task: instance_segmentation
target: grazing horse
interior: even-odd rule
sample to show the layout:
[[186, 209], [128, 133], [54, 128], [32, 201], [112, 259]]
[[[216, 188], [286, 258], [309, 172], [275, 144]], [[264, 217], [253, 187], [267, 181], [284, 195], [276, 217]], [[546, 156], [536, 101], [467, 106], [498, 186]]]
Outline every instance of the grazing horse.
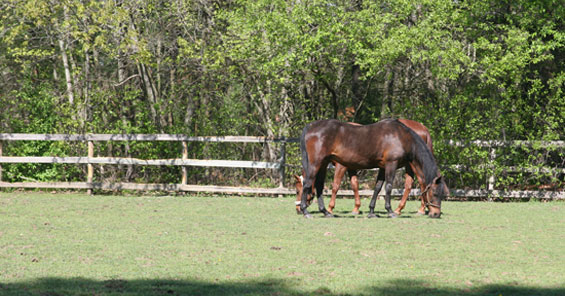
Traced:
[[[336, 197], [341, 183], [346, 171], [348, 172], [352, 189], [355, 197], [355, 204], [351, 214], [359, 214], [359, 209], [361, 205], [358, 186], [358, 178], [356, 170], [350, 170], [333, 160], [332, 162], [335, 168], [334, 178], [332, 184], [332, 194], [330, 202], [328, 206], [328, 212], [333, 213]], [[432, 153], [433, 155], [433, 146], [429, 130], [422, 123], [407, 119], [397, 119], [402, 123], [414, 131], [426, 144]], [[397, 208], [394, 212], [398, 215], [400, 215], [405, 206], [414, 181], [413, 175], [412, 175], [407, 172], [405, 174], [405, 189], [400, 202]], [[303, 185], [303, 176], [294, 175], [295, 179], [295, 184], [297, 195], [295, 204], [297, 213], [300, 214], [300, 203]], [[418, 211], [418, 214], [425, 214], [426, 205], [426, 201], [423, 194], [421, 196], [421, 205]], [[307, 204], [310, 205], [313, 195], [309, 195]], [[349, 124], [360, 126], [360, 124], [350, 122]], [[423, 192], [424, 188], [422, 186], [421, 191]]]
[[447, 188], [438, 168], [433, 154], [420, 137], [412, 130], [397, 120], [384, 120], [374, 124], [363, 126], [356, 126], [344, 123], [337, 120], [321, 120], [310, 123], [304, 128], [300, 142], [304, 179], [300, 209], [306, 218], [312, 218], [307, 209], [307, 199], [315, 185], [317, 194], [319, 209], [327, 217], [334, 217], [325, 208], [322, 196], [328, 162], [335, 161], [352, 170], [376, 168], [380, 168], [374, 192], [369, 207], [369, 217], [378, 217], [374, 212], [377, 195], [385, 181], [385, 208], [391, 218], [397, 216], [392, 210], [390, 203], [392, 187], [396, 169], [400, 167], [405, 167], [407, 173], [413, 177], [415, 173], [419, 178], [424, 189], [422, 193], [426, 199], [430, 217], [439, 218], [441, 214], [441, 199], [446, 194], [445, 189]]

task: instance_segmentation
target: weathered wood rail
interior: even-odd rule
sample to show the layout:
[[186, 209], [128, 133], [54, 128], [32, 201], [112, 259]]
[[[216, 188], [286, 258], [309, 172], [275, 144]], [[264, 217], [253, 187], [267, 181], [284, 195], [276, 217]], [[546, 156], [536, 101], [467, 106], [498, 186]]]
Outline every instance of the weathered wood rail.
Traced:
[[[241, 136], [225, 136], [193, 137], [182, 135], [160, 134], [90, 134], [78, 135], [56, 134], [15, 134], [0, 133], [0, 188], [30, 188], [85, 189], [90, 192], [94, 189], [113, 190], [148, 190], [183, 191], [240, 194], [294, 194], [294, 188], [285, 188], [284, 183], [286, 160], [286, 143], [298, 143], [298, 138], [290, 138], [272, 139], [265, 137]], [[267, 169], [278, 170], [280, 178], [279, 187], [269, 188], [234, 187], [226, 186], [196, 185], [187, 184], [187, 170], [188, 166]], [[188, 159], [188, 142], [255, 143], [265, 143], [269, 142], [280, 143], [280, 157], [277, 162], [250, 161], [240, 160], [216, 160]], [[179, 184], [146, 184], [119, 182], [113, 183], [93, 182], [94, 164], [157, 166], [179, 166], [183, 168]], [[3, 182], [2, 177], [2, 164], [14, 164], [17, 163], [57, 163], [87, 165], [87, 173], [85, 182]], [[178, 142], [182, 143], [181, 158], [169, 159], [148, 159], [105, 157], [94, 157], [94, 143], [104, 141], [167, 141]], [[88, 156], [2, 156], [2, 143], [6, 141], [71, 141], [86, 142]], [[481, 197], [490, 196], [518, 198], [565, 199], [565, 191], [503, 191], [494, 189], [495, 175], [489, 177], [487, 189], [473, 190], [451, 189], [451, 195], [458, 197]], [[510, 142], [494, 141], [474, 141], [470, 142], [448, 142], [453, 146], [474, 145], [491, 148], [490, 159], [494, 161], [496, 154], [496, 147], [508, 145], [528, 145], [565, 147], [565, 141], [539, 142], [514, 141]], [[541, 168], [547, 171], [565, 173], [565, 168]], [[507, 167], [508, 171], [529, 171], [525, 168]], [[339, 195], [353, 195], [352, 190], [340, 190]], [[392, 194], [398, 196], [402, 195], [403, 189], [395, 189]], [[372, 195], [372, 190], [360, 190], [361, 195]], [[413, 189], [410, 194], [419, 195], [419, 189]]]
[[[284, 144], [295, 141], [291, 139], [270, 139], [266, 137], [242, 136], [225, 136], [193, 137], [182, 135], [160, 134], [90, 134], [78, 135], [56, 134], [12, 134], [0, 133], [0, 187], [33, 188], [58, 188], [81, 189], [98, 189], [113, 190], [117, 189], [140, 190], [191, 191], [205, 192], [236, 193], [290, 194], [295, 192], [284, 187], [283, 183], [285, 171], [285, 165]], [[274, 169], [279, 171], [280, 178], [279, 187], [275, 188], [260, 188], [238, 187], [193, 185], [187, 184], [187, 166], [241, 168]], [[282, 156], [278, 162], [249, 161], [239, 160], [214, 160], [188, 159], [188, 142], [255, 143], [263, 143], [272, 142], [281, 143]], [[179, 166], [183, 167], [181, 182], [177, 184], [146, 184], [118, 182], [114, 183], [93, 182], [93, 164], [172, 166]], [[47, 163], [86, 164], [88, 167], [87, 171], [86, 182], [2, 182], [2, 163], [10, 164], [19, 163]], [[94, 143], [104, 141], [170, 141], [182, 143], [182, 158], [168, 159], [148, 159], [105, 157], [94, 157]], [[2, 141], [73, 141], [86, 142], [88, 146], [88, 156], [69, 157], [47, 156], [2, 156]]]

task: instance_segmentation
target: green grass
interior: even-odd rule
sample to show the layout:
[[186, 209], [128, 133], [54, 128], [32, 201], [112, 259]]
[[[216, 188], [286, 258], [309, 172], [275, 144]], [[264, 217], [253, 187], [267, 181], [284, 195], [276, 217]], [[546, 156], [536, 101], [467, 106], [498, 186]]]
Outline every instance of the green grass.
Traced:
[[[295, 214], [293, 198], [216, 197], [202, 196], [89, 196], [81, 194], [0, 193], [0, 295], [304, 295], [565, 295], [565, 202], [488, 203], [484, 202], [444, 202], [442, 219], [437, 220], [416, 216], [417, 202], [409, 202], [403, 216], [397, 219], [368, 219], [347, 214], [353, 206], [353, 200], [338, 200], [336, 210], [340, 218], [326, 219], [314, 211], [314, 220], [307, 220]], [[379, 201], [376, 209], [383, 210], [383, 202]], [[367, 209], [368, 201], [363, 199], [363, 211]]]

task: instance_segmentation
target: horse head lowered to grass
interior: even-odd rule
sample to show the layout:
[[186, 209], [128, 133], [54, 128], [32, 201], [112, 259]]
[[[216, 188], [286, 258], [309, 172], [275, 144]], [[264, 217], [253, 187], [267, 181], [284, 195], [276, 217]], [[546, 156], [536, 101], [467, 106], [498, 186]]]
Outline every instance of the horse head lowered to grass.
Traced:
[[407, 172], [413, 172], [418, 176], [423, 189], [422, 193], [429, 209], [429, 216], [433, 218], [439, 218], [441, 214], [441, 200], [447, 193], [446, 186], [432, 153], [424, 141], [412, 130], [397, 120], [384, 120], [374, 124], [363, 126], [352, 125], [335, 120], [320, 120], [308, 124], [303, 131], [300, 144], [304, 177], [300, 209], [306, 218], [311, 216], [307, 209], [307, 199], [315, 186], [318, 199], [319, 210], [327, 217], [333, 217], [325, 208], [322, 195], [327, 167], [330, 162], [335, 161], [351, 170], [379, 168], [375, 190], [369, 206], [369, 217], [377, 217], [374, 212], [377, 195], [385, 182], [385, 207], [390, 217], [397, 217], [390, 205], [392, 186], [396, 169], [404, 166]]

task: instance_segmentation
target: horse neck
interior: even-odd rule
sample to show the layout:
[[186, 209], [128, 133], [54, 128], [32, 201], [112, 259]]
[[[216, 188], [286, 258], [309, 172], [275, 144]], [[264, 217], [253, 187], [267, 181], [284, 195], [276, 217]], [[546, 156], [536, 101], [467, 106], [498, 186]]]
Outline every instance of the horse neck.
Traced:
[[424, 183], [425, 186], [432, 183], [434, 179], [439, 175], [439, 170], [437, 166], [436, 162], [433, 156], [427, 147], [417, 147], [413, 154], [413, 160], [412, 164], [416, 167], [416, 171], [419, 171], [421, 179]]

